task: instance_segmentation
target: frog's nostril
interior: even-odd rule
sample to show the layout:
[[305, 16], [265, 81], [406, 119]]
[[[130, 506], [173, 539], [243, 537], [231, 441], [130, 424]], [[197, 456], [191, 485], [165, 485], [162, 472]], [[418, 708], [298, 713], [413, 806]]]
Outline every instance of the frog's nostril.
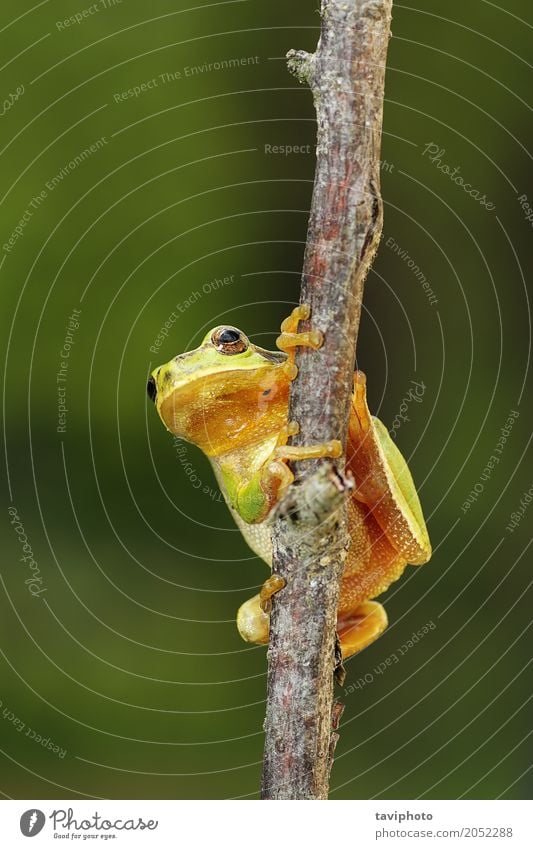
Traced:
[[157, 392], [157, 388], [155, 380], [153, 376], [150, 376], [147, 383], [147, 394], [151, 401], [155, 403]]

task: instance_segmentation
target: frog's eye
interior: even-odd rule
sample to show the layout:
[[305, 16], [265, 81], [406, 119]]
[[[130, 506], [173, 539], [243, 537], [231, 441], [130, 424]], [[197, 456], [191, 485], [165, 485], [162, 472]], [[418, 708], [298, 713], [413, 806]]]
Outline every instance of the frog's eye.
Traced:
[[150, 376], [147, 383], [147, 394], [151, 401], [155, 403], [157, 392], [157, 388], [155, 380], [153, 376]]
[[231, 327], [222, 327], [215, 330], [212, 335], [212, 342], [216, 349], [221, 353], [228, 355], [238, 354], [246, 351], [248, 347], [248, 341], [244, 335], [238, 329]]

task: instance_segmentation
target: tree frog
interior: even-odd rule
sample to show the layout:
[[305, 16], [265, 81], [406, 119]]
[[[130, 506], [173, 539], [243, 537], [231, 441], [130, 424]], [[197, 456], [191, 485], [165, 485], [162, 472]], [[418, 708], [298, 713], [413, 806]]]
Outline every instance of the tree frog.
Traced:
[[[339, 440], [308, 446], [289, 446], [289, 439], [299, 431], [296, 423], [288, 421], [288, 399], [290, 382], [296, 378], [295, 352], [298, 345], [318, 349], [323, 343], [323, 335], [317, 328], [299, 332], [299, 322], [309, 318], [309, 307], [300, 304], [282, 324], [275, 353], [254, 345], [242, 331], [232, 326], [219, 326], [210, 331], [197, 349], [181, 354], [154, 370], [148, 380], [147, 391], [168, 431], [196, 445], [207, 455], [236, 524], [253, 551], [270, 566], [272, 560], [271, 525], [268, 518], [294, 479], [290, 461], [343, 455]], [[347, 468], [354, 476], [354, 488], [347, 502], [350, 542], [341, 585], [337, 630], [344, 660], [376, 640], [388, 625], [384, 606], [373, 600], [401, 576], [407, 564], [424, 564], [431, 556], [431, 547], [416, 489], [405, 460], [383, 424], [369, 413], [366, 397], [366, 377], [360, 370], [355, 372], [347, 445]], [[245, 640], [262, 645], [268, 642], [271, 596], [286, 584], [279, 575], [268, 577], [259, 593], [240, 606], [237, 615], [238, 630]]]

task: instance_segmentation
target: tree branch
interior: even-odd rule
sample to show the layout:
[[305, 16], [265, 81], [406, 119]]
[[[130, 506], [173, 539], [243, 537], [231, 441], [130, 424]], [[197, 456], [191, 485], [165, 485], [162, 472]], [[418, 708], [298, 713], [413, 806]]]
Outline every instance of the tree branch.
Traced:
[[[289, 418], [300, 423], [300, 433], [294, 444], [313, 444], [339, 437], [345, 446], [364, 280], [380, 239], [382, 224], [380, 185], [380, 151], [386, 56], [389, 38], [392, 0], [321, 0], [322, 31], [315, 55], [293, 50], [288, 53], [289, 69], [312, 89], [318, 122], [317, 162], [302, 279], [301, 302], [312, 305], [309, 325], [324, 331], [325, 343], [318, 352], [300, 349], [297, 359], [300, 374], [291, 387]], [[265, 748], [262, 791], [263, 799], [327, 799], [331, 764], [337, 735], [331, 732], [341, 712], [333, 703], [333, 673], [335, 665], [335, 628], [340, 583], [348, 542], [345, 495], [351, 485], [329, 460], [296, 464], [299, 477], [282, 505], [274, 527], [274, 571], [286, 577], [287, 587], [274, 598], [271, 618]]]

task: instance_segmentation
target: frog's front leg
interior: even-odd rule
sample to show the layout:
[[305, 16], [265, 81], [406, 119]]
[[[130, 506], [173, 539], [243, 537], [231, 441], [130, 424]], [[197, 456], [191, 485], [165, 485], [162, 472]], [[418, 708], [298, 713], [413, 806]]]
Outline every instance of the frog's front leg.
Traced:
[[244, 521], [249, 524], [263, 523], [275, 506], [283, 497], [288, 487], [294, 481], [294, 474], [287, 464], [291, 461], [302, 461], [307, 459], [338, 458], [342, 453], [342, 445], [338, 439], [309, 446], [290, 446], [286, 444], [289, 437], [298, 434], [298, 425], [291, 421], [281, 430], [271, 455], [256, 473], [242, 484], [231, 470], [221, 466], [224, 482], [232, 505]]
[[287, 361], [284, 367], [288, 377], [291, 381], [295, 379], [298, 373], [298, 370], [295, 364], [296, 348], [300, 346], [307, 347], [317, 350], [323, 345], [324, 337], [321, 331], [317, 329], [312, 329], [309, 331], [298, 332], [299, 321], [306, 320], [310, 317], [310, 309], [309, 305], [305, 304], [297, 306], [285, 320], [281, 323], [281, 332], [276, 341], [277, 347], [287, 354]]

